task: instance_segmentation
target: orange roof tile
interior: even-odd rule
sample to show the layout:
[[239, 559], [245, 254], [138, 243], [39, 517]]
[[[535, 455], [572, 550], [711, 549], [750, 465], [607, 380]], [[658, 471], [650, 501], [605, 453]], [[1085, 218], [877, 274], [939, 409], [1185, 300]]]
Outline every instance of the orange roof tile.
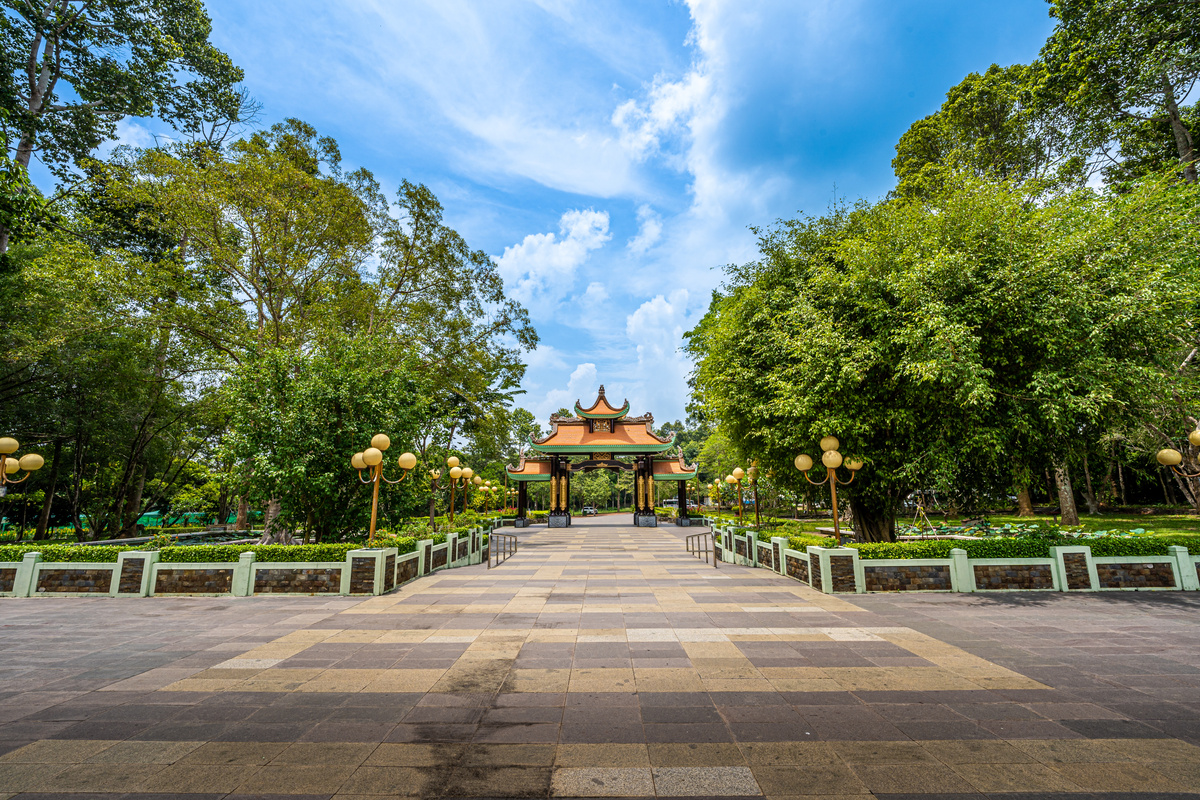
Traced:
[[661, 452], [671, 447], [674, 435], [664, 440], [652, 433], [647, 422], [618, 420], [614, 422], [612, 432], [590, 432], [586, 420], [558, 420], [552, 423], [554, 431], [543, 439], [531, 441], [531, 446], [538, 451], [547, 453], [568, 452]]

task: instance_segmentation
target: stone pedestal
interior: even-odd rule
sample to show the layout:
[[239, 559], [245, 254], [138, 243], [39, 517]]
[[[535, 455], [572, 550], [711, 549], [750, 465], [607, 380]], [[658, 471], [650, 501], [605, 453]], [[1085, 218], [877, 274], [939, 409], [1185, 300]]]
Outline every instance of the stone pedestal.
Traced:
[[528, 518], [520, 517], [513, 520], [513, 527], [518, 528], [526, 528], [530, 526], [531, 522]]
[[658, 527], [658, 522], [657, 517], [652, 513], [647, 514], [634, 514], [634, 525], [637, 527]]
[[565, 528], [570, 526], [570, 517], [566, 515], [553, 515], [553, 514], [548, 517], [547, 522], [549, 528]]
[[681, 527], [690, 527], [692, 523], [691, 518], [686, 517], [676, 518], [676, 524]]

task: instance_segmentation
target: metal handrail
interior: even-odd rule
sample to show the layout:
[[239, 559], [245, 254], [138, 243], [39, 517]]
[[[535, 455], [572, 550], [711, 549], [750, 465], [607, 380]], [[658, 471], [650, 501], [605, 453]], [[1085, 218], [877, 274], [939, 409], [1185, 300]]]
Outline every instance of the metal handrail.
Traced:
[[509, 557], [517, 552], [518, 540], [517, 536], [512, 534], [504, 534], [493, 531], [489, 536], [488, 553], [488, 569], [492, 568], [494, 562], [497, 567]]
[[715, 552], [712, 546], [713, 541], [711, 532], [691, 534], [685, 537], [686, 542], [687, 552], [696, 556], [696, 558], [701, 559], [706, 563], [710, 562], [709, 556], [712, 554], [711, 562], [714, 568], [718, 568], [718, 561], [715, 556]]

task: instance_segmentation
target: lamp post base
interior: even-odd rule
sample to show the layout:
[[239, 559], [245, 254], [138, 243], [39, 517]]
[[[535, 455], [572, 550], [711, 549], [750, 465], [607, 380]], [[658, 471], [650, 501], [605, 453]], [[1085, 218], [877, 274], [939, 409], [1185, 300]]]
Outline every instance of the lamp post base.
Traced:
[[635, 527], [658, 527], [658, 521], [656, 515], [652, 513], [636, 513], [634, 516], [634, 523]]
[[560, 512], [558, 513], [552, 513], [547, 520], [547, 524], [549, 528], [565, 528], [570, 526], [571, 520], [569, 514]]

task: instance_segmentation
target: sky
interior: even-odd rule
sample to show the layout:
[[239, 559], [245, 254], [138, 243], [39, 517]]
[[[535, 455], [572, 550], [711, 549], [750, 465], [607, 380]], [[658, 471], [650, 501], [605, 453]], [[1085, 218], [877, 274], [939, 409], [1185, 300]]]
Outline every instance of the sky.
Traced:
[[[1033, 59], [1052, 28], [1044, 0], [830, 0], [691, 0], [687, 2], [535, 0], [412, 0], [207, 0], [215, 43], [245, 70], [248, 91], [263, 104], [263, 124], [296, 116], [339, 140], [345, 168], [367, 167], [392, 195], [403, 179], [430, 186], [445, 207], [445, 219], [470, 245], [494, 255], [509, 292], [528, 307], [542, 344], [530, 354], [520, 404], [542, 418], [578, 399], [588, 406], [602, 383], [615, 403], [628, 397], [634, 413], [652, 412], [658, 422], [684, 418], [690, 364], [680, 349], [683, 334], [702, 318], [727, 264], [751, 261], [757, 252], [752, 226], [825, 211], [834, 198], [875, 200], [892, 188], [894, 144], [913, 121], [937, 110], [949, 88], [970, 72]], [[146, 145], [151, 125], [128, 120], [121, 125], [123, 142]]]

